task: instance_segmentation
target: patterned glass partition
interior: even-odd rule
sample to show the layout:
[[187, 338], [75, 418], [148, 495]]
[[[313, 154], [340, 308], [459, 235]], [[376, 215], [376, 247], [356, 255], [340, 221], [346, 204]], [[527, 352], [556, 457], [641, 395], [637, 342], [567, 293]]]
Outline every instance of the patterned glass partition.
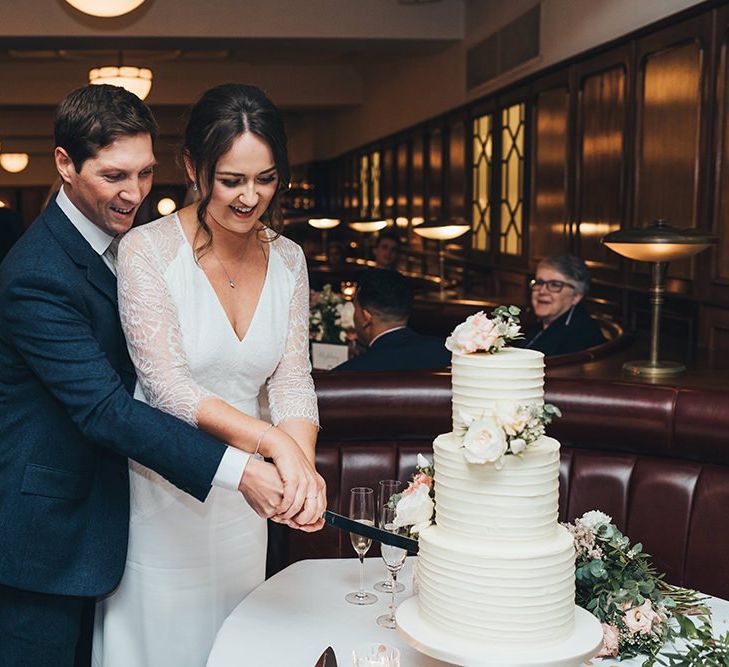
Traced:
[[525, 103], [518, 103], [502, 110], [502, 124], [501, 137], [502, 141], [501, 160], [501, 185], [500, 208], [501, 217], [500, 238], [500, 250], [502, 254], [521, 255], [523, 246], [523, 218], [524, 170], [525, 112]]
[[472, 169], [473, 185], [472, 208], [472, 247], [477, 250], [486, 251], [490, 249], [490, 225], [491, 209], [490, 186], [492, 169], [493, 145], [493, 117], [489, 115], [484, 115], [473, 120], [473, 160]]
[[369, 162], [369, 155], [362, 155], [360, 158], [359, 180], [361, 196], [360, 207], [360, 215], [364, 217], [369, 216], [370, 198], [370, 185]]
[[381, 214], [381, 194], [380, 190], [381, 176], [381, 153], [375, 150], [370, 156], [370, 171], [371, 197], [371, 213], [372, 217], [379, 217]]

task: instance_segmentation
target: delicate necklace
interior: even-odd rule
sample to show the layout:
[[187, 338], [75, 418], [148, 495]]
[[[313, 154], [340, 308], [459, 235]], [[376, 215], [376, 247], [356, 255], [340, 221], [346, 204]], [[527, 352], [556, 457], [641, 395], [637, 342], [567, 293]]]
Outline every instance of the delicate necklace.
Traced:
[[[224, 272], [228, 281], [230, 288], [233, 289], [236, 287], [236, 282], [231, 275], [227, 270], [225, 266], [211, 245], [211, 251], [216, 260], [219, 264]], [[248, 250], [246, 245], [246, 249], [239, 259], [239, 260], [243, 258]], [[265, 259], [265, 251], [261, 246], [261, 250]]]
[[225, 267], [223, 263], [217, 255], [214, 249], [211, 247], [212, 254], [220, 265], [224, 272], [228, 281], [230, 288], [234, 289], [236, 286], [235, 280], [231, 276]]

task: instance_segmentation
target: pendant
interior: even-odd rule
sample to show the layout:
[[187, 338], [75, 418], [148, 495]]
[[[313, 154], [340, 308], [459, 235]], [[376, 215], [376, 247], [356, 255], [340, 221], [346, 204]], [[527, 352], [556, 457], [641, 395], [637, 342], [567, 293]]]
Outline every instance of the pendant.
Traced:
[[235, 288], [235, 284], [233, 280], [229, 280], [229, 285], [231, 288]]

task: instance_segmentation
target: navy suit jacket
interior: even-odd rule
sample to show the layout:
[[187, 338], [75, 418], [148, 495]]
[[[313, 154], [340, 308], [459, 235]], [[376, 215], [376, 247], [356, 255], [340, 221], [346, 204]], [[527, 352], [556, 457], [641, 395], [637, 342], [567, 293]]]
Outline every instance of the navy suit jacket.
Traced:
[[451, 353], [445, 348], [443, 339], [432, 336], [424, 336], [407, 327], [383, 335], [375, 340], [365, 353], [338, 366], [333, 370], [340, 371], [376, 371], [399, 370], [440, 369], [449, 366], [451, 362]]
[[135, 376], [119, 321], [115, 277], [54, 201], [15, 245], [0, 267], [0, 530], [0, 584], [54, 595], [97, 596], [113, 590], [120, 580], [125, 561], [128, 535], [129, 503], [128, 456], [153, 469], [200, 500], [205, 500], [225, 449], [223, 444], [189, 425], [132, 398]]

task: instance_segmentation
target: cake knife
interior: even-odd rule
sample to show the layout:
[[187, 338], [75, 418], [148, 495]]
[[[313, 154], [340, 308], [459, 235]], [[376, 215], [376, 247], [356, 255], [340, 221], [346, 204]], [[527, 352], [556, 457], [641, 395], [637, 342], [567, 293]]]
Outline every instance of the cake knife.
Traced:
[[362, 523], [328, 510], [324, 512], [324, 519], [326, 523], [344, 531], [351, 532], [367, 537], [371, 538], [382, 543], [407, 550], [410, 554], [417, 554], [418, 550], [418, 540], [394, 533]]

